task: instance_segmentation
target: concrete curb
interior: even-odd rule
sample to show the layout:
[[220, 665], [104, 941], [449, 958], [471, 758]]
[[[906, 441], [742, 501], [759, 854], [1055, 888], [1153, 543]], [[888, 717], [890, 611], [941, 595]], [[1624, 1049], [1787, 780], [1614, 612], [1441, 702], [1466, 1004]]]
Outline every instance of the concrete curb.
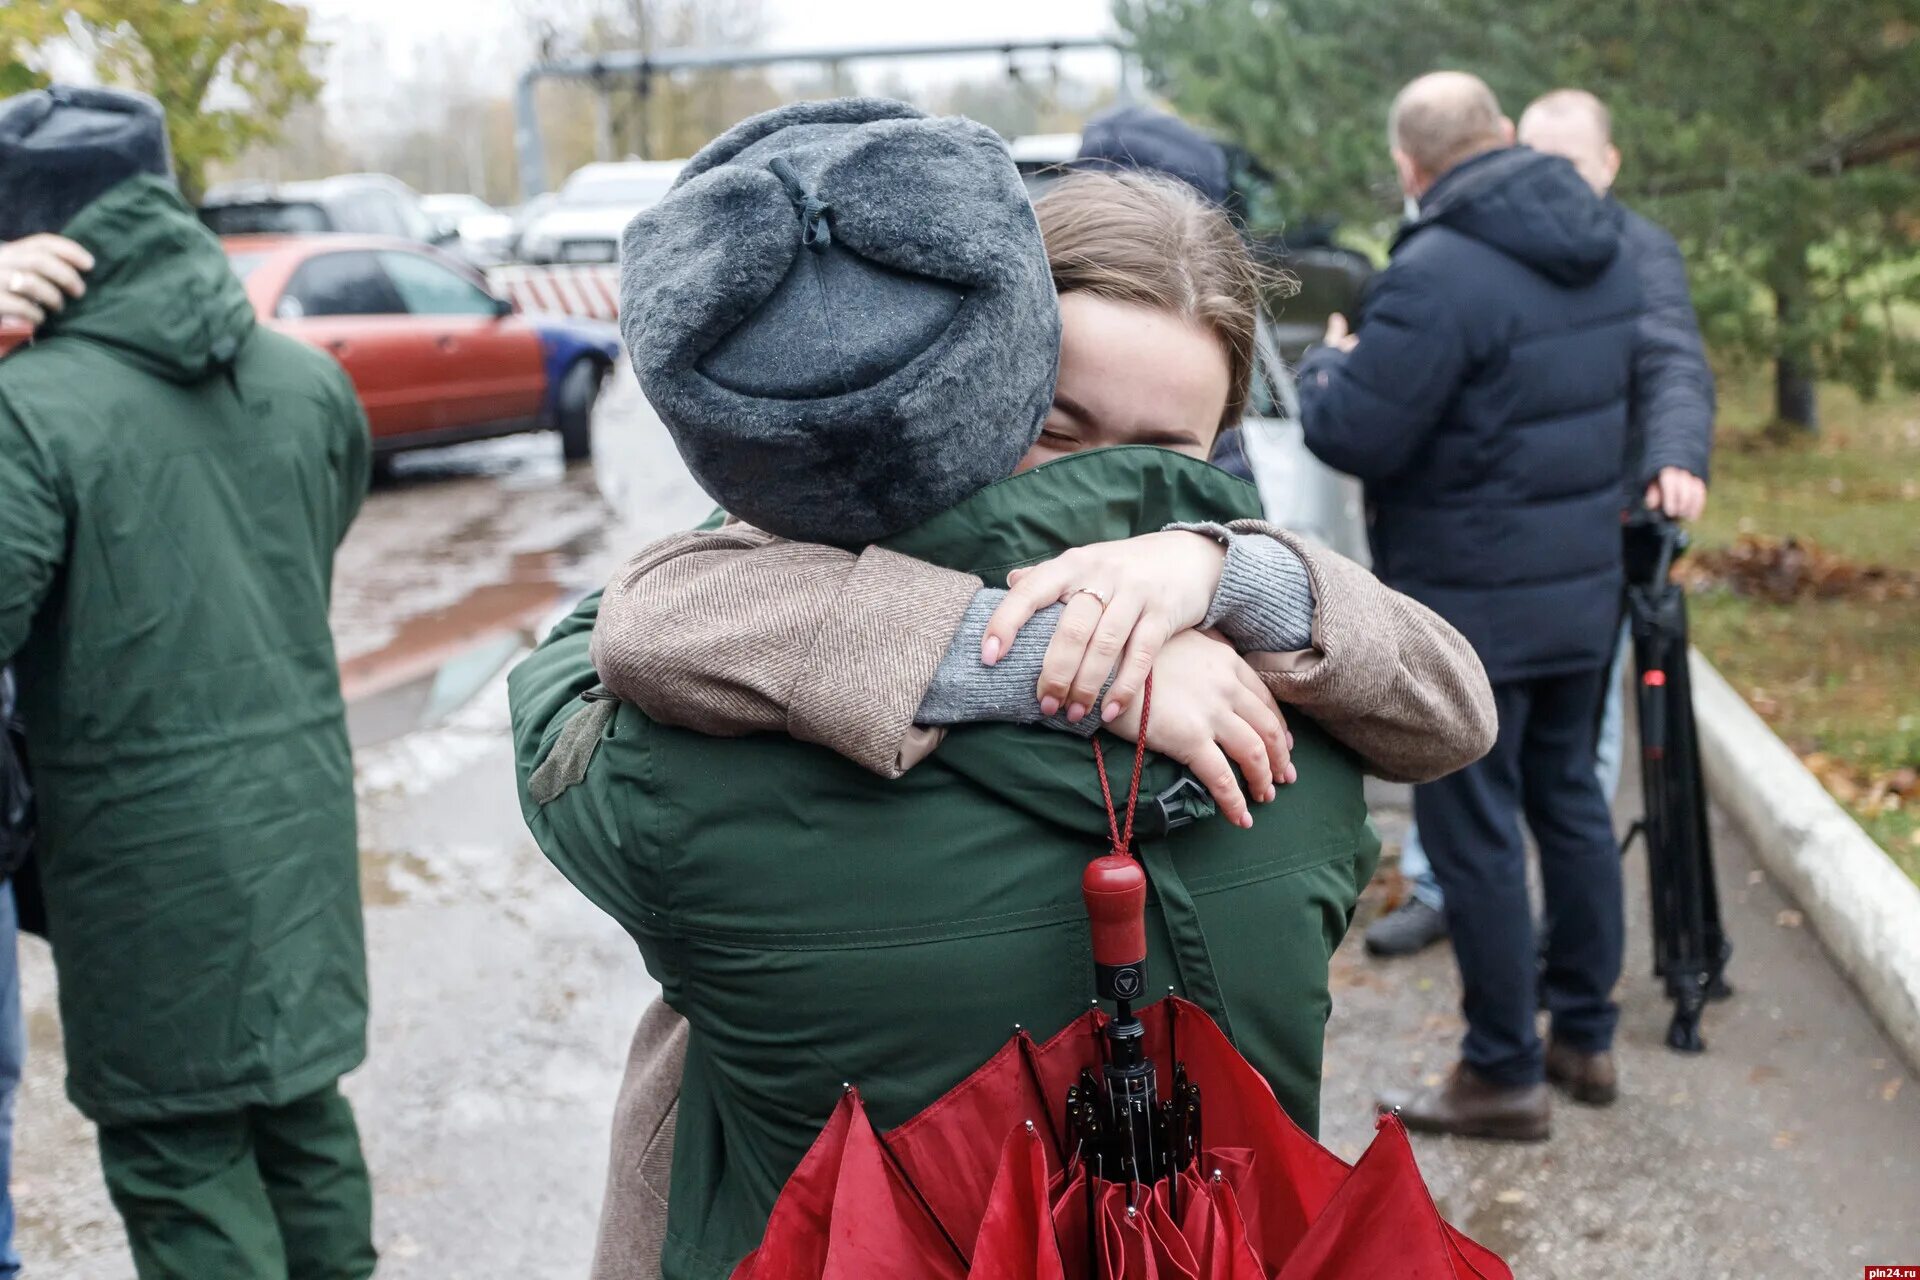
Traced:
[[1823, 943], [1915, 1070], [1920, 1070], [1920, 890], [1861, 829], [1703, 655], [1691, 653], [1691, 672], [1703, 766], [1710, 792], [1749, 839], [1761, 863], [1801, 907]]

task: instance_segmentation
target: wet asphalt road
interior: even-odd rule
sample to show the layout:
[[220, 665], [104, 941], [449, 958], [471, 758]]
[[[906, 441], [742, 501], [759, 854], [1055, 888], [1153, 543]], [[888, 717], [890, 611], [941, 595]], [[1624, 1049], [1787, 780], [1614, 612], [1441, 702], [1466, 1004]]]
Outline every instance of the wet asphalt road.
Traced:
[[[405, 1280], [511, 1277], [569, 1280], [585, 1276], [604, 1170], [606, 1127], [629, 1034], [651, 988], [629, 941], [548, 867], [522, 828], [513, 795], [500, 668], [563, 602], [602, 582], [624, 553], [661, 532], [689, 526], [709, 509], [657, 428], [645, 429], [630, 379], [608, 388], [597, 444], [597, 468], [563, 468], [551, 439], [529, 438], [411, 457], [372, 495], [339, 560], [334, 628], [356, 708], [361, 837], [374, 996], [371, 1061], [349, 1080], [377, 1181], [382, 1276]], [[1731, 832], [1717, 831], [1738, 997], [1709, 1011], [1707, 1055], [1683, 1059], [1662, 1047], [1667, 1008], [1649, 974], [1640, 859], [1631, 861], [1629, 968], [1622, 987], [1622, 1102], [1608, 1113], [1562, 1105], [1553, 1143], [1533, 1147], [1417, 1139], [1418, 1156], [1443, 1212], [1509, 1257], [1519, 1277], [1858, 1277], [1865, 1263], [1920, 1263], [1920, 1086]], [[89, 1126], [64, 1100], [51, 967], [43, 944], [22, 943], [31, 1056], [18, 1107], [15, 1195], [30, 1276], [122, 1280], [133, 1274], [97, 1173]], [[1458, 1031], [1457, 986], [1446, 948], [1388, 965], [1364, 957], [1356, 934], [1336, 959], [1324, 1105], [1325, 1140], [1354, 1157], [1370, 1137], [1372, 1090], [1431, 1078], [1449, 1065]], [[1405, 823], [1404, 791], [1378, 788], [1375, 817], [1391, 849]], [[1383, 904], [1378, 886], [1363, 905], [1361, 923]]]

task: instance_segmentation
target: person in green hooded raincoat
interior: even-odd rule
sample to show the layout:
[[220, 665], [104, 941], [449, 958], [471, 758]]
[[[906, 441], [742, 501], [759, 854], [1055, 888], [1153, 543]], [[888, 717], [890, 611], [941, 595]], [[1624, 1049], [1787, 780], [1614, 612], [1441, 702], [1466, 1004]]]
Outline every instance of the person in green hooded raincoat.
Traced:
[[336, 1082], [364, 1059], [367, 998], [351, 761], [327, 612], [334, 552], [361, 504], [370, 474], [367, 425], [344, 372], [325, 355], [262, 328], [224, 253], [174, 189], [159, 107], [137, 95], [58, 87], [0, 101], [0, 239], [59, 232], [93, 258], [84, 292], [48, 314], [31, 343], [0, 361], [0, 662], [15, 662], [39, 812], [37, 842], [73, 1102], [98, 1128], [103, 1171], [142, 1279], [355, 1280], [373, 1273], [370, 1185], [352, 1114]]
[[[824, 702], [853, 699], [871, 673], [860, 665], [889, 621], [888, 572], [911, 558], [966, 580], [949, 590], [956, 617], [1011, 571], [1067, 549], [1193, 522], [1254, 521], [1260, 514], [1252, 487], [1171, 449], [1060, 447], [1062, 457], [996, 482], [991, 458], [964, 464], [960, 481], [970, 494], [909, 528], [886, 531], [844, 579], [845, 615], [862, 624], [832, 664], [832, 638], [796, 662], [764, 651], [793, 593], [765, 593], [766, 625], [732, 636], [699, 630], [704, 620], [682, 616], [710, 650], [715, 687], [730, 654], [740, 679], [704, 707], [708, 733], [785, 727], [816, 738], [708, 736], [614, 700], [587, 654], [600, 599], [591, 597], [511, 677], [516, 752], [529, 824], [548, 856], [637, 940], [667, 1002], [688, 1024], [684, 1084], [674, 1114], [664, 1275], [723, 1276], [756, 1241], [777, 1191], [849, 1080], [882, 1127], [900, 1123], [984, 1061], [1019, 1022], [1045, 1035], [1085, 1009], [1090, 958], [1078, 871], [1105, 843], [1105, 810], [1086, 738], [983, 706], [904, 776], [877, 740], [817, 745]], [[1228, 822], [1174, 759], [1153, 758], [1142, 791], [1138, 851], [1154, 889], [1148, 919], [1154, 972], [1208, 1009], [1310, 1128], [1316, 1109], [1327, 967], [1378, 849], [1366, 820], [1358, 760], [1330, 734], [1303, 717], [1293, 723], [1295, 780], [1282, 786], [1250, 784], [1267, 801], [1258, 830]], [[753, 435], [754, 406], [715, 413], [698, 381], [687, 397], [672, 364], [679, 318], [652, 304], [692, 295], [655, 251], [678, 231], [715, 247], [713, 261], [735, 262], [726, 228], [701, 221], [702, 201], [736, 212], [744, 195], [723, 177], [685, 188], [629, 229], [627, 270], [648, 283], [624, 300], [641, 382], [707, 488], [730, 509], [757, 504], [756, 521], [808, 537], [807, 514], [779, 509], [785, 495], [820, 500], [823, 478], [854, 490], [826, 523], [855, 527], [863, 476], [768, 467], [701, 472], [702, 428]], [[688, 184], [743, 154], [787, 160], [801, 246], [811, 245], [819, 206], [836, 241], [884, 262], [895, 242], [860, 230], [882, 225], [950, 228], [968, 215], [907, 160], [858, 143], [818, 156], [820, 129], [798, 140], [755, 122], [718, 141], [689, 166]], [[751, 345], [762, 322], [786, 340], [838, 333], [788, 306], [795, 295], [779, 282], [795, 271], [817, 271], [829, 316], [849, 269], [796, 252], [767, 273], [773, 293], [717, 302], [737, 325], [720, 345]], [[1161, 435], [1191, 429], [1200, 457], [1247, 384], [1206, 326], [1171, 317], [1150, 339], [1194, 337], [1202, 381], [1217, 373], [1217, 400]], [[1385, 593], [1335, 556], [1309, 571], [1304, 549], [1265, 538], [1310, 591]], [[858, 162], [883, 164], [920, 221], [847, 207], [844, 193], [865, 193]], [[989, 390], [957, 407], [1026, 450], [1035, 444], [1047, 406], [1027, 420], [992, 404]], [[731, 528], [714, 536], [718, 546], [792, 550], [789, 567], [818, 569], [845, 553]], [[1230, 227], [1176, 201], [1159, 229], [1207, 239], [1217, 252], [1245, 257]], [[1258, 710], [1232, 713], [1255, 740], [1229, 747], [1251, 780], [1285, 756], [1255, 729]], [[1025, 205], [1003, 150], [959, 181]], [[1191, 719], [1194, 684], [1160, 671], [1162, 724]], [[901, 484], [925, 463], [912, 439], [874, 442]], [[845, 430], [864, 407], [842, 381], [814, 418]], [[711, 330], [691, 343], [690, 363], [717, 383]], [[1438, 652], [1448, 637], [1417, 605], [1403, 610]], [[1482, 709], [1485, 679], [1460, 682], [1459, 701]], [[1253, 273], [1243, 276], [1246, 341], [1251, 346]], [[1052, 342], [1002, 321], [1005, 342]], [[1404, 674], [1382, 666], [1374, 701]], [[976, 295], [993, 284], [946, 268]], [[1452, 659], [1454, 672], [1478, 672], [1469, 651]], [[1320, 628], [1310, 620], [1294, 647], [1308, 648]], [[805, 374], [817, 359], [771, 360]], [[1017, 258], [1030, 245], [1016, 236], [1001, 252]], [[621, 1274], [606, 1264], [607, 1236], [596, 1275]]]

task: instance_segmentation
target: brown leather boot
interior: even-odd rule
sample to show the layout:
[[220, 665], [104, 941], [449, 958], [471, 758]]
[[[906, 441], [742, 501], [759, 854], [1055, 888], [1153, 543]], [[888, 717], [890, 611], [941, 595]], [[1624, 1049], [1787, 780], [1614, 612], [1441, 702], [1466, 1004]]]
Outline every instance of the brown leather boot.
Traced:
[[1545, 1056], [1546, 1077], [1565, 1091], [1573, 1101], [1601, 1108], [1613, 1104], [1617, 1097], [1618, 1089], [1616, 1064], [1612, 1053], [1607, 1051], [1592, 1053], [1581, 1051], [1556, 1041], [1550, 1041]]
[[1378, 1105], [1382, 1112], [1395, 1112], [1410, 1131], [1516, 1141], [1544, 1141], [1550, 1136], [1551, 1098], [1545, 1083], [1513, 1086], [1493, 1083], [1462, 1062], [1442, 1085], [1420, 1091], [1391, 1091], [1381, 1094]]

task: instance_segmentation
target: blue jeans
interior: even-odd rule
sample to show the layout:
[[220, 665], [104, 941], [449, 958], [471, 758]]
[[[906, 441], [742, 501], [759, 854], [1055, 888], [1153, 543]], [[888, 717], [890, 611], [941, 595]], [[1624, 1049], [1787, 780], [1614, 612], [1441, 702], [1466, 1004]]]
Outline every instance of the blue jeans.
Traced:
[[[1624, 728], [1624, 674], [1631, 647], [1630, 624], [1623, 622], [1608, 680], [1596, 749], [1596, 771], [1604, 795], [1610, 803], [1616, 794], [1622, 769]], [[1410, 823], [1401, 848], [1399, 867], [1413, 897], [1435, 910], [1444, 912], [1444, 895], [1422, 842], [1417, 820]]]
[[13, 1243], [15, 1216], [10, 1191], [14, 1104], [22, 1073], [25, 1045], [20, 990], [17, 941], [18, 925], [13, 887], [8, 883], [0, 886], [0, 1280], [18, 1275], [21, 1263]]

